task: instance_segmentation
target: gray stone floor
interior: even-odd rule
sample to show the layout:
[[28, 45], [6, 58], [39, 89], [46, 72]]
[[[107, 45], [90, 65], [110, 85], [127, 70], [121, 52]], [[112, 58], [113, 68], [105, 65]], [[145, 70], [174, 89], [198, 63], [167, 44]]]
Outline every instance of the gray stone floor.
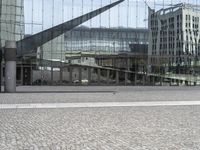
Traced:
[[[22, 109], [0, 110], [0, 150], [27, 150], [31, 149], [52, 150], [60, 149], [79, 150], [200, 150], [200, 106], [162, 106], [160, 107], [121, 107], [99, 108], [82, 108], [50, 109]], [[111, 87], [26, 87], [18, 87], [18, 91], [29, 91], [29, 92], [13, 94], [0, 94], [0, 104], [29, 103], [70, 102], [70, 103], [79, 102], [104, 102], [117, 101], [121, 102], [126, 101], [162, 101], [169, 100], [173, 101], [186, 100], [200, 100], [199, 87]], [[95, 91], [94, 93], [70, 93], [70, 91]], [[31, 93], [30, 91], [49, 91], [51, 93]], [[55, 93], [60, 90], [66, 91], [62, 93]], [[113, 91], [106, 93], [101, 91]]]
[[195, 101], [200, 100], [200, 87], [115, 87], [111, 86], [107, 87], [72, 87], [74, 86], [68, 87], [41, 87], [35, 86], [37, 87], [17, 87], [17, 91], [22, 93], [12, 94], [0, 94], [0, 104], [4, 104], [31, 103], [64, 103], [85, 102], [126, 102], [149, 101]]

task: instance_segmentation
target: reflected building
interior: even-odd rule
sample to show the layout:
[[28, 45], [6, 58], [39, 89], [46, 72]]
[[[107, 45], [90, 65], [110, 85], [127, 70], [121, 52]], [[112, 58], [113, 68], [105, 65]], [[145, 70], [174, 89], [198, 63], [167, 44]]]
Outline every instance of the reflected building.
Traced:
[[196, 72], [199, 65], [200, 45], [200, 38], [199, 34], [200, 26], [200, 15], [199, 6], [190, 4], [181, 3], [171, 7], [157, 11], [150, 9], [149, 10], [149, 49], [148, 47], [149, 62], [152, 72], [163, 72], [186, 73]]
[[65, 33], [65, 47], [66, 51], [85, 51], [89, 52], [89, 51], [98, 53], [99, 52], [111, 53], [126, 52], [130, 52], [131, 50], [130, 45], [135, 43], [140, 44], [147, 44], [148, 40], [148, 30], [146, 29], [122, 28], [94, 28], [80, 27], [75, 29], [70, 32]]
[[148, 29], [138, 28], [137, 29], [133, 28], [93, 28], [83, 27], [83, 26], [74, 29], [55, 39], [47, 43], [43, 46], [43, 59], [52, 60], [59, 60], [66, 61], [65, 59], [65, 55], [69, 55], [70, 53], [72, 54], [80, 52], [85, 52], [95, 54], [99, 53], [112, 54], [122, 52], [131, 52], [132, 46], [134, 44], [147, 44], [148, 42]]

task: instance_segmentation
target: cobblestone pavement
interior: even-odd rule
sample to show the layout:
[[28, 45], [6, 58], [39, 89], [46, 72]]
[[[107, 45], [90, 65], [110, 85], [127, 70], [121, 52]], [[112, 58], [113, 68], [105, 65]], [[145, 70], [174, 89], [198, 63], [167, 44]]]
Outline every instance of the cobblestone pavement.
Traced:
[[[120, 107], [98, 108], [72, 108], [40, 109], [0, 109], [0, 150], [60, 150], [64, 149], [71, 150], [200, 150], [200, 106], [161, 106], [157, 107]], [[18, 87], [18, 91], [29, 91], [24, 93], [10, 94], [0, 94], [0, 104], [47, 103], [58, 103], [62, 102], [66, 103], [85, 102], [132, 102], [155, 101], [195, 101], [200, 100], [199, 87], [111, 87], [26, 87]], [[30, 91], [44, 91], [50, 91], [46, 92], [31, 93]], [[56, 91], [63, 91], [63, 93], [56, 93]], [[82, 91], [96, 91], [89, 93]], [[102, 91], [110, 91], [105, 93]], [[80, 91], [76, 93], [72, 92]]]
[[169, 150], [200, 150], [200, 106], [187, 106], [176, 107], [145, 107], [103, 108], [89, 108], [57, 109], [36, 109], [26, 110], [22, 109], [16, 110], [0, 110], [0, 150], [32, 149], [51, 150], [61, 149], [82, 150]]

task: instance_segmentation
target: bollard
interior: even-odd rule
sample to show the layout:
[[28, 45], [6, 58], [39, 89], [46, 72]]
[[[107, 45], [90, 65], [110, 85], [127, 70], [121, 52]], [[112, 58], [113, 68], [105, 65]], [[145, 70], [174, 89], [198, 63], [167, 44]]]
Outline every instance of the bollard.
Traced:
[[5, 46], [5, 92], [8, 93], [15, 93], [16, 91], [16, 42], [14, 41], [6, 41]]

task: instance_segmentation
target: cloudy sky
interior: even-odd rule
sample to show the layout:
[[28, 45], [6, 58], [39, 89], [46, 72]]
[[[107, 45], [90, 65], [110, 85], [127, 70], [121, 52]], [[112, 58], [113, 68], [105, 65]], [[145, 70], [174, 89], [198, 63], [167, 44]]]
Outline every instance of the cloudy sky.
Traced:
[[[114, 2], [117, 0], [24, 0], [25, 12], [26, 33], [28, 34], [35, 33], [42, 30], [71, 19], [77, 17], [90, 11], [106, 5], [110, 4], [110, 2]], [[167, 7], [172, 4], [183, 2], [189, 3], [200, 4], [200, 0], [125, 0], [124, 2], [99, 16], [83, 24], [83, 25], [91, 27], [101, 27], [99, 26], [107, 27], [111, 26], [112, 27], [119, 27], [119, 26], [135, 28], [135, 27], [139, 27], [143, 28], [147, 27], [147, 23], [148, 11], [147, 6], [144, 1], [151, 7], [157, 9], [161, 9], [163, 6], [163, 2], [165, 7]]]

